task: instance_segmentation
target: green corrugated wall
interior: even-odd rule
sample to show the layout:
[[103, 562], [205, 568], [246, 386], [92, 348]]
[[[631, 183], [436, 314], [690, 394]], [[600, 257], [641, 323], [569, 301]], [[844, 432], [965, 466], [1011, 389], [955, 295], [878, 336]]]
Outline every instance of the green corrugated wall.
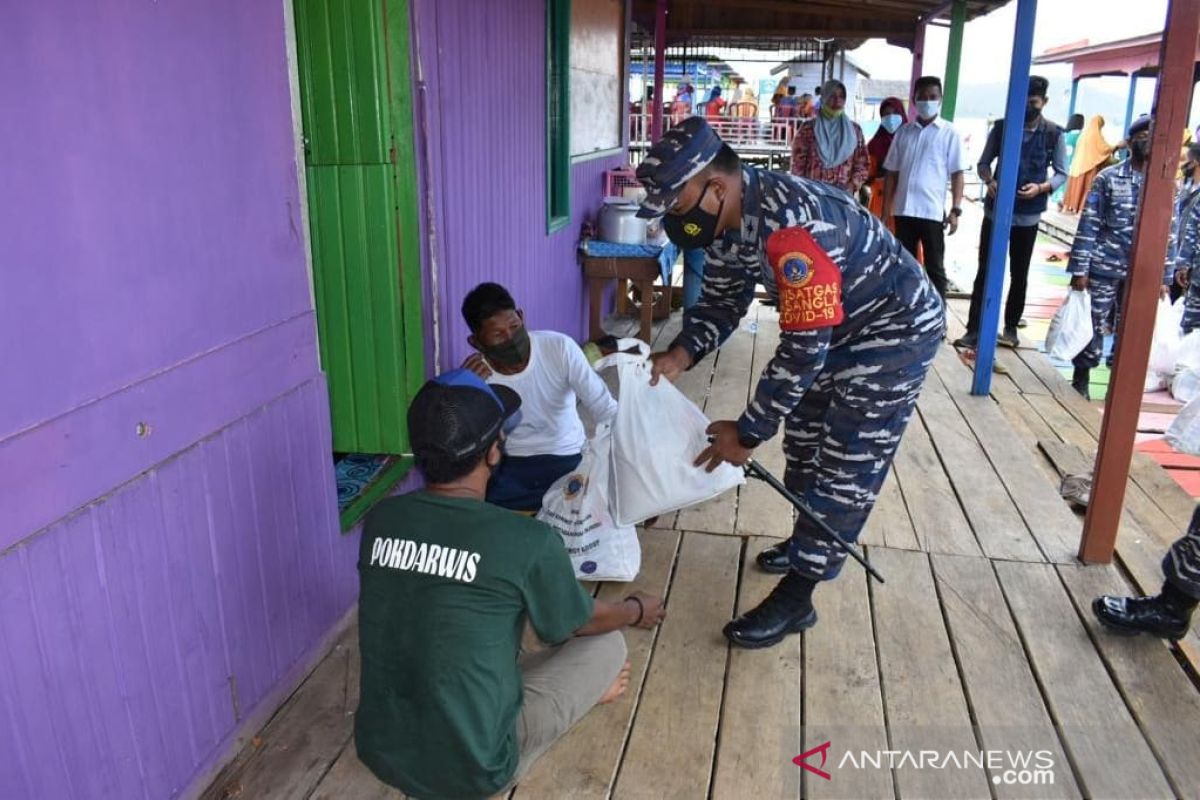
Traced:
[[[409, 449], [404, 411], [423, 374], [415, 185], [412, 161], [407, 3], [402, 0], [295, 0], [310, 228], [321, 361], [328, 380], [335, 452], [401, 453]], [[396, 96], [389, 96], [389, 70]]]

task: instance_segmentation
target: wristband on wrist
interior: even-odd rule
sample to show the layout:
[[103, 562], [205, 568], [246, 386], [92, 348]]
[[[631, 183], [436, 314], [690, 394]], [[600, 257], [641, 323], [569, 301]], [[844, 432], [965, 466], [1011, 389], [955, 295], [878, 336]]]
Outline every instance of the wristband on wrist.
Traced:
[[958, 217], [962, 215], [963, 211], [961, 207], [954, 207], [949, 211], [952, 216]]
[[636, 620], [630, 625], [637, 626], [644, 619], [644, 606], [641, 600], [637, 596], [631, 595], [625, 598], [626, 603], [631, 600], [637, 604], [638, 608], [638, 615]]
[[747, 449], [754, 449], [762, 442], [753, 436], [752, 436], [738, 432], [738, 441], [741, 446]]

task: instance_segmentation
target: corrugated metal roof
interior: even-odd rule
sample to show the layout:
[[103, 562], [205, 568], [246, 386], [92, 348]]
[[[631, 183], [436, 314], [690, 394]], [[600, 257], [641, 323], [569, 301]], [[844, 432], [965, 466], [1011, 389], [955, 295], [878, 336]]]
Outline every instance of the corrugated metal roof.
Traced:
[[[948, 16], [951, 4], [945, 0], [751, 0], [670, 0], [667, 37], [670, 43], [686, 41], [694, 45], [712, 47], [754, 47], [760, 49], [780, 49], [781, 45], [808, 37], [835, 38], [840, 46], [851, 50], [867, 38], [885, 38], [895, 44], [910, 44], [918, 21], [923, 18], [936, 19]], [[633, 0], [633, 18], [640, 26], [653, 30], [657, 0]], [[974, 19], [1007, 4], [1008, 0], [967, 0], [967, 19]]]
[[1162, 31], [1125, 39], [1092, 43], [1087, 40], [1049, 49], [1033, 59], [1033, 64], [1069, 63], [1086, 56], [1108, 54], [1161, 43]]

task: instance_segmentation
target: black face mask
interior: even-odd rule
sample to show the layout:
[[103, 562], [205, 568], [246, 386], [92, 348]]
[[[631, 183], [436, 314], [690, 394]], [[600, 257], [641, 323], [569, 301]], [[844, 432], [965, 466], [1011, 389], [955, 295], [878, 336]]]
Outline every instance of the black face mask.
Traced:
[[1130, 143], [1131, 156], [1136, 163], [1145, 163], [1148, 159], [1150, 148], [1150, 140], [1135, 140]]
[[498, 366], [509, 367], [519, 366], [527, 362], [530, 356], [531, 348], [530, 338], [527, 330], [522, 325], [512, 336], [509, 340], [501, 344], [488, 346], [480, 345], [480, 350], [488, 361]]
[[1025, 115], [1025, 122], [1030, 123], [1037, 119], [1041, 113], [1041, 109], [1037, 106], [1033, 104], [1027, 104]]
[[702, 209], [701, 205], [710, 184], [705, 187], [695, 205], [688, 211], [681, 215], [666, 214], [663, 219], [663, 229], [670, 241], [684, 249], [705, 248], [712, 244], [716, 237], [716, 229], [724, 202], [722, 198], [717, 212], [713, 214]]

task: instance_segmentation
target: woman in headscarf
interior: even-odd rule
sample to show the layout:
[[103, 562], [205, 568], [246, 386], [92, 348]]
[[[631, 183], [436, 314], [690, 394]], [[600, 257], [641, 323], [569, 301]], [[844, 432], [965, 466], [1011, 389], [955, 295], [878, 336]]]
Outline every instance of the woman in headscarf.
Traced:
[[1098, 115], [1092, 118], [1076, 143], [1074, 155], [1071, 159], [1062, 210], [1066, 213], [1080, 213], [1095, 177], [1101, 169], [1108, 165], [1113, 156], [1114, 148], [1105, 139], [1101, 131], [1104, 125], [1104, 118]]
[[694, 89], [691, 83], [685, 80], [678, 85], [675, 96], [672, 103], [671, 114], [672, 124], [678, 124], [684, 119], [692, 115], [693, 111], [693, 105]]
[[[1082, 114], [1076, 113], [1071, 115], [1064, 130], [1064, 141], [1066, 149], [1066, 164], [1071, 165], [1076, 145], [1081, 135], [1085, 120]], [[1053, 192], [1050, 199], [1062, 210], [1066, 189], [1065, 183]]]
[[777, 106], [782, 98], [787, 96], [791, 79], [791, 75], [784, 75], [779, 81], [773, 94], [771, 100], [772, 106]]
[[867, 180], [869, 173], [869, 155], [861, 128], [845, 115], [846, 88], [839, 80], [829, 80], [822, 87], [822, 103], [820, 111], [814, 119], [798, 128], [792, 143], [792, 174], [834, 185], [854, 195]]
[[815, 110], [813, 100], [813, 95], [809, 93], [802, 93], [799, 97], [796, 114], [796, 118], [807, 120], [814, 116]]
[[722, 118], [726, 102], [722, 97], [722, 90], [720, 86], [713, 86], [705, 105], [705, 117], [710, 122], [714, 122]]
[[[883, 166], [895, 134], [904, 121], [904, 111], [903, 102], [895, 97], [888, 97], [880, 104], [880, 127], [872, 138], [867, 147], [870, 161], [869, 176], [871, 195], [868, 208], [874, 215], [882, 217], [885, 177]], [[890, 218], [884, 221], [891, 230], [894, 224]]]

